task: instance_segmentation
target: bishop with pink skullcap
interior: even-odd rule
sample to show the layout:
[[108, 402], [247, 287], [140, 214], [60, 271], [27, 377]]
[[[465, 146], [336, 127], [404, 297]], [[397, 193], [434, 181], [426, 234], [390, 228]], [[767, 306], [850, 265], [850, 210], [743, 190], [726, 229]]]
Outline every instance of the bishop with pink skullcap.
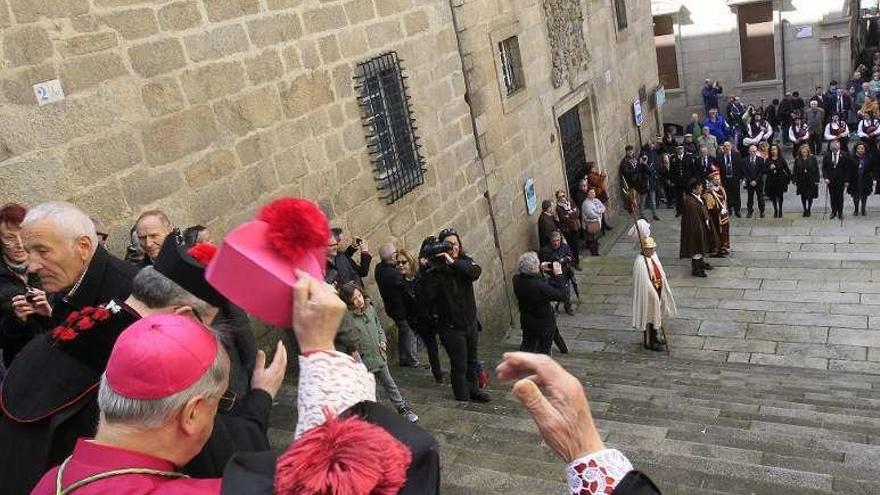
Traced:
[[218, 351], [217, 339], [206, 327], [193, 319], [177, 315], [156, 315], [139, 320], [127, 328], [118, 338], [111, 354], [105, 373], [107, 384], [115, 393], [127, 398], [141, 400], [156, 400], [165, 398], [187, 389], [202, 377], [214, 361]]
[[[229, 362], [218, 361], [221, 347], [213, 332], [193, 318], [172, 314], [158, 314], [135, 321], [119, 335], [109, 357], [98, 397], [101, 417], [95, 439], [79, 438], [69, 458], [45, 474], [31, 493], [35, 495], [61, 494], [92, 495], [115, 493], [135, 495], [161, 494], [216, 495], [220, 493], [221, 479], [191, 479], [177, 471], [204, 448], [213, 428], [218, 406], [216, 402], [228, 385]], [[169, 406], [162, 399], [180, 396], [180, 401]]]

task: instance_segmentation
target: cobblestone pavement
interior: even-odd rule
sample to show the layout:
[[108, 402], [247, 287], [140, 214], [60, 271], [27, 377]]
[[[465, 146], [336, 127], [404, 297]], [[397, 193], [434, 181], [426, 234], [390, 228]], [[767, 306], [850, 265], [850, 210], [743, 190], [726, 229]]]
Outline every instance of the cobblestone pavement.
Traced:
[[[731, 230], [732, 255], [728, 258], [709, 260], [716, 268], [704, 279], [691, 277], [689, 260], [678, 260], [680, 224], [670, 209], [659, 210], [662, 220], [654, 223], [652, 232], [660, 246], [658, 252], [670, 279], [679, 309], [678, 315], [666, 324], [673, 356], [692, 359], [840, 370], [880, 374], [880, 238], [878, 234], [879, 200], [871, 198], [868, 217], [854, 217], [847, 197], [844, 222], [822, 218], [824, 197], [819, 199], [810, 218], [802, 218], [799, 198], [792, 192], [787, 193], [784, 218], [772, 218], [772, 205], [765, 218], [733, 218]], [[582, 301], [576, 317], [559, 317], [565, 333], [577, 350], [636, 351], [639, 336], [630, 327], [631, 305], [631, 268], [636, 246], [623, 234], [603, 258], [589, 259], [581, 273]], [[627, 230], [623, 220], [618, 220], [618, 229]]]

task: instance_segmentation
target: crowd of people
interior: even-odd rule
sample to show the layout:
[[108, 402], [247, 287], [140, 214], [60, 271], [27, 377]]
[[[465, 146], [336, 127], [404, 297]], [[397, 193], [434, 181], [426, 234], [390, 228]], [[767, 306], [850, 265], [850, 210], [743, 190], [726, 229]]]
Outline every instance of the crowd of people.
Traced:
[[[108, 237], [104, 227], [70, 203], [48, 202], [29, 209], [13, 203], [0, 208], [2, 247], [0, 336], [6, 369], [0, 394], [0, 473], [5, 494], [187, 493], [310, 494], [438, 494], [440, 481], [438, 445], [431, 435], [414, 424], [419, 419], [402, 396], [391, 375], [386, 334], [363, 286], [372, 262], [365, 238], [347, 240], [340, 229], [331, 230], [318, 206], [302, 199], [284, 198], [262, 208], [257, 218], [229, 232], [218, 249], [202, 225], [178, 231], [166, 213], [154, 209], [139, 216], [123, 260], [103, 246]], [[424, 242], [417, 257], [388, 243], [380, 248], [375, 274], [386, 311], [400, 333], [411, 331], [410, 339], [398, 338], [398, 365], [419, 367], [418, 341], [425, 347], [437, 382], [442, 382], [436, 335], [449, 355], [454, 398], [482, 402], [490, 399], [479, 383], [478, 326], [473, 288], [482, 270], [464, 251], [457, 231], [448, 228]], [[547, 355], [507, 353], [496, 372], [528, 410], [548, 445], [565, 460], [572, 493], [659, 493], [658, 489], [617, 450], [606, 449], [592, 420], [583, 386]], [[287, 371], [287, 347], [278, 341], [271, 359], [256, 346], [250, 318], [289, 329], [296, 339], [299, 368], [295, 438], [282, 455], [269, 449], [269, 417]], [[397, 414], [378, 404], [376, 384], [381, 384]], [[551, 235], [550, 245], [559, 248], [561, 235]], [[552, 268], [562, 276], [560, 261]]]
[[[866, 202], [869, 195], [880, 193], [877, 180], [880, 175], [880, 67], [876, 67], [869, 81], [867, 68], [861, 65], [845, 86], [831, 80], [827, 89], [818, 86], [811, 97], [804, 99], [798, 91], [789, 92], [765, 105], [764, 98], [755, 104], [747, 104], [738, 96], [729, 96], [723, 114], [720, 107], [723, 88], [718, 82], [706, 79], [702, 94], [705, 116], [693, 112], [682, 136], [676, 136], [676, 126], [668, 126], [663, 135], [654, 136], [638, 150], [628, 145], [619, 169], [622, 186], [637, 191], [639, 216], [644, 218], [643, 209], [651, 209], [653, 219], [657, 220], [656, 209], [661, 201], [681, 215], [691, 179], [700, 179], [707, 187], [709, 174], [715, 166], [720, 172], [722, 185], [728, 196], [730, 212], [737, 217], [741, 217], [743, 192], [746, 196], [746, 216], [764, 218], [766, 199], [773, 205], [774, 218], [782, 218], [784, 196], [791, 184], [802, 202], [802, 217], [812, 216], [812, 204], [824, 188], [829, 199], [830, 218], [844, 218], [844, 194], [850, 195], [853, 203], [852, 216], [867, 215]], [[784, 155], [783, 148], [789, 146], [791, 155]]]

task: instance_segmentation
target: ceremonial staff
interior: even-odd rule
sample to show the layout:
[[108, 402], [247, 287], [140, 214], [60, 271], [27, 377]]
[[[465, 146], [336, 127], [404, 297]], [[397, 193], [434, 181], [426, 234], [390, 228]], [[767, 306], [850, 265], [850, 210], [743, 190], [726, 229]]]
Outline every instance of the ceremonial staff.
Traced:
[[[625, 176], [621, 175], [621, 179], [623, 183], [623, 190], [629, 201], [629, 209], [630, 215], [634, 223], [634, 228], [638, 236], [639, 248], [644, 260], [646, 271], [649, 277], [652, 278], [652, 273], [647, 258], [644, 254], [642, 246], [643, 246], [643, 236], [638, 224], [638, 218], [636, 214], [638, 206], [635, 197], [636, 191], [630, 188]], [[670, 350], [669, 341], [665, 333], [665, 329], [662, 325], [659, 329], [666, 344], [665, 345], [667, 355], [670, 355]]]

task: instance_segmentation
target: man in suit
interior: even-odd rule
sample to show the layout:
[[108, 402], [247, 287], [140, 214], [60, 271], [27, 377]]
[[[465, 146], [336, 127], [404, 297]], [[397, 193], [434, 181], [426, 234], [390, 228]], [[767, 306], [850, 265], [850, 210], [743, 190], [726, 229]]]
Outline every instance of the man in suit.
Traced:
[[754, 210], [754, 201], [756, 194], [758, 205], [760, 218], [764, 218], [764, 212], [765, 206], [763, 194], [763, 176], [765, 172], [765, 166], [764, 159], [757, 155], [757, 148], [754, 144], [748, 147], [748, 156], [743, 161], [742, 168], [748, 194], [747, 207], [747, 218], [752, 218]]
[[852, 107], [852, 100], [846, 90], [837, 87], [836, 81], [831, 81], [832, 89], [826, 97], [826, 118], [830, 121], [832, 115], [838, 115], [844, 123], [847, 121], [849, 112]]
[[705, 183], [711, 170], [716, 164], [716, 160], [709, 155], [709, 152], [706, 146], [699, 146], [699, 155], [694, 162], [694, 167], [690, 175], [693, 178], [697, 178]]
[[685, 153], [684, 145], [678, 145], [674, 154], [670, 157], [669, 178], [673, 185], [673, 193], [676, 210], [676, 218], [681, 215], [684, 196], [686, 190], [687, 182], [693, 167], [692, 162], [692, 157]]
[[825, 117], [825, 110], [819, 105], [819, 101], [814, 97], [810, 102], [810, 108], [806, 110], [804, 118], [809, 130], [809, 143], [814, 155], [821, 154], [822, 141], [824, 133]]
[[718, 157], [719, 167], [721, 170], [723, 185], [727, 192], [729, 209], [734, 213], [736, 217], [740, 217], [741, 203], [741, 189], [742, 173], [741, 156], [734, 148], [730, 141], [726, 141], [723, 145], [720, 153]]
[[843, 216], [843, 197], [845, 188], [847, 184], [849, 165], [850, 160], [847, 153], [841, 150], [839, 141], [831, 141], [829, 151], [823, 159], [822, 168], [822, 175], [828, 189], [830, 197], [831, 209], [831, 219]]

